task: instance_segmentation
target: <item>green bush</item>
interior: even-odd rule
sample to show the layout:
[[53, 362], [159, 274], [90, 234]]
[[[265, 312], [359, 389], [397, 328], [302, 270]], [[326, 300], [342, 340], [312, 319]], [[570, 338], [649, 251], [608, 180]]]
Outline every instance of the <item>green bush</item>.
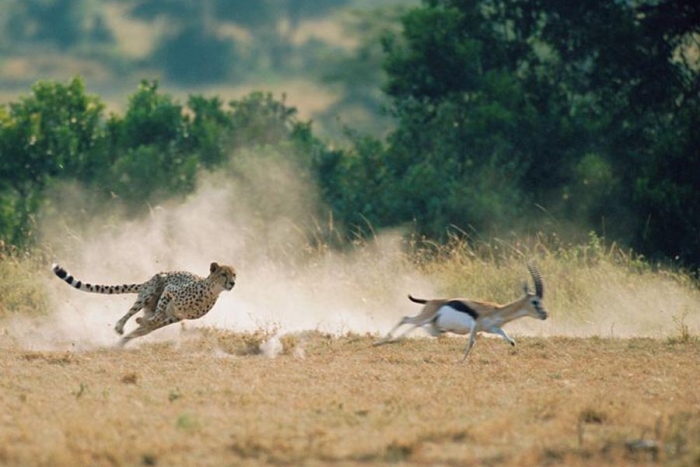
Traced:
[[186, 106], [159, 91], [157, 81], [143, 81], [130, 99], [124, 115], [112, 114], [107, 118], [103, 115], [104, 103], [97, 97], [86, 94], [82, 81], [77, 77], [67, 84], [40, 82], [33, 86], [31, 95], [0, 109], [0, 239], [10, 244], [20, 246], [30, 245], [33, 238], [34, 217], [42, 204], [46, 188], [61, 180], [77, 182], [106, 199], [116, 199], [132, 212], [145, 211], [149, 203], [187, 194], [193, 190], [199, 169], [214, 169], [226, 163], [233, 154], [244, 149], [266, 146], [284, 148], [284, 153], [293, 158], [306, 170], [310, 170], [316, 153], [323, 151], [323, 146], [312, 134], [310, 124], [296, 120], [296, 110], [273, 98], [271, 94], [254, 93], [225, 107], [219, 99], [191, 95]]

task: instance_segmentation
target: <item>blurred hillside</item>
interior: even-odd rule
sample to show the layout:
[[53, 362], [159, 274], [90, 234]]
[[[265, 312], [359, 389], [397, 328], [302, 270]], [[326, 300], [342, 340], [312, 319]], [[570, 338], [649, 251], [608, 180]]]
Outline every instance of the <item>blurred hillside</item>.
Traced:
[[633, 2], [560, 2], [556, 0], [440, 0], [376, 2], [354, 0], [170, 1], [5, 0], [0, 52], [0, 82], [6, 105], [0, 107], [0, 241], [19, 246], [35, 243], [38, 220], [54, 207], [48, 194], [60, 184], [76, 183], [93, 191], [94, 198], [144, 216], [152, 205], [193, 193], [200, 172], [223, 170], [241, 159], [259, 165], [267, 158], [295, 166], [294, 175], [318, 192], [323, 212], [309, 212], [312, 218], [330, 218], [352, 236], [372, 235], [377, 229], [396, 228], [439, 243], [458, 235], [472, 240], [511, 233], [554, 233], [567, 242], [585, 240], [589, 233], [630, 248], [646, 257], [693, 267], [700, 266], [700, 33], [700, 4], [695, 0], [640, 0]]
[[417, 5], [417, 0], [382, 1], [380, 9], [375, 2], [364, 0], [267, 0], [251, 2], [244, 0], [127, 0], [3, 0], [5, 13], [0, 18], [0, 103], [8, 103], [25, 93], [36, 80], [67, 81], [79, 74], [89, 91], [99, 94], [111, 110], [123, 110], [127, 97], [142, 79], [158, 79], [163, 90], [181, 98], [193, 92], [219, 96], [225, 101], [243, 96], [254, 90], [270, 91], [277, 96], [285, 95], [287, 103], [297, 108], [301, 117], [314, 120], [316, 130], [322, 134], [339, 135], [344, 124], [379, 136], [387, 131], [390, 121], [382, 116], [380, 84], [382, 78], [379, 37], [386, 31], [399, 29], [398, 17], [407, 7]]

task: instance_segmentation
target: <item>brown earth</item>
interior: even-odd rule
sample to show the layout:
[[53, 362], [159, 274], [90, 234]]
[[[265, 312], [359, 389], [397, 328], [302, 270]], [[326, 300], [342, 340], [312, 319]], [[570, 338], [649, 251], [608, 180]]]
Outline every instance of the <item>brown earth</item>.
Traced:
[[316, 332], [274, 338], [262, 347], [275, 358], [265, 357], [259, 348], [270, 336], [203, 329], [184, 332], [168, 343], [145, 343], [121, 350], [112, 348], [70, 352], [30, 351], [9, 344], [0, 355], [0, 406], [0, 466], [262, 465], [596, 465], [699, 465], [700, 455], [700, 343], [695, 339], [520, 338], [514, 350], [499, 339], [480, 338], [465, 365], [459, 363], [464, 346], [464, 338], [418, 338], [373, 348], [373, 335], [333, 337]]

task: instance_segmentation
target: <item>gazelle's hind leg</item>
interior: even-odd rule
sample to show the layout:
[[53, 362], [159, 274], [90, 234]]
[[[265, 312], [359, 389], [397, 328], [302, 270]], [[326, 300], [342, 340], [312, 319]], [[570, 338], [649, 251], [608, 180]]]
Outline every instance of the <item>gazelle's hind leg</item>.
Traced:
[[402, 326], [407, 323], [407, 321], [410, 317], [405, 316], [389, 331], [385, 337], [374, 342], [375, 346], [384, 344], [389, 342], [393, 340], [393, 333], [397, 330]]
[[[393, 327], [385, 337], [372, 344], [376, 346], [397, 341], [415, 329], [419, 327], [423, 326], [428, 323], [423, 320], [418, 321], [419, 316], [411, 317], [405, 315], [399, 322], [396, 326]], [[406, 331], [395, 337], [393, 335], [400, 327], [407, 324], [411, 324], [412, 326], [406, 330]]]

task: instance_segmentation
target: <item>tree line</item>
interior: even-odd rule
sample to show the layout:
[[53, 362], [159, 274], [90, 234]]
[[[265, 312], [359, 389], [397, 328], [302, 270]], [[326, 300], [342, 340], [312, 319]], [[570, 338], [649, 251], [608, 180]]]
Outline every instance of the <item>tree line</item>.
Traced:
[[385, 81], [382, 89], [396, 127], [383, 139], [347, 129], [348, 144], [337, 146], [315, 137], [311, 122], [299, 121], [294, 110], [268, 94], [256, 93], [225, 105], [218, 97], [190, 96], [184, 105], [158, 90], [157, 82], [144, 81], [130, 98], [124, 115], [105, 115], [103, 101], [87, 94], [79, 78], [65, 84], [38, 81], [28, 95], [0, 110], [0, 234], [6, 242], [20, 245], [31, 238], [32, 216], [39, 208], [45, 188], [56, 180], [73, 179], [105, 196], [115, 196], [136, 211], [147, 200], [181, 195], [193, 190], [196, 171], [221, 165], [240, 148], [278, 146], [316, 181], [327, 207], [349, 228], [361, 229], [408, 225], [427, 238], [443, 240], [451, 229], [486, 233], [539, 228], [552, 220], [588, 231], [593, 230], [649, 256], [676, 259], [687, 265], [700, 265], [700, 94], [700, 5], [691, 0], [617, 2], [536, 0], [429, 0], [401, 15], [401, 30], [381, 37]]

